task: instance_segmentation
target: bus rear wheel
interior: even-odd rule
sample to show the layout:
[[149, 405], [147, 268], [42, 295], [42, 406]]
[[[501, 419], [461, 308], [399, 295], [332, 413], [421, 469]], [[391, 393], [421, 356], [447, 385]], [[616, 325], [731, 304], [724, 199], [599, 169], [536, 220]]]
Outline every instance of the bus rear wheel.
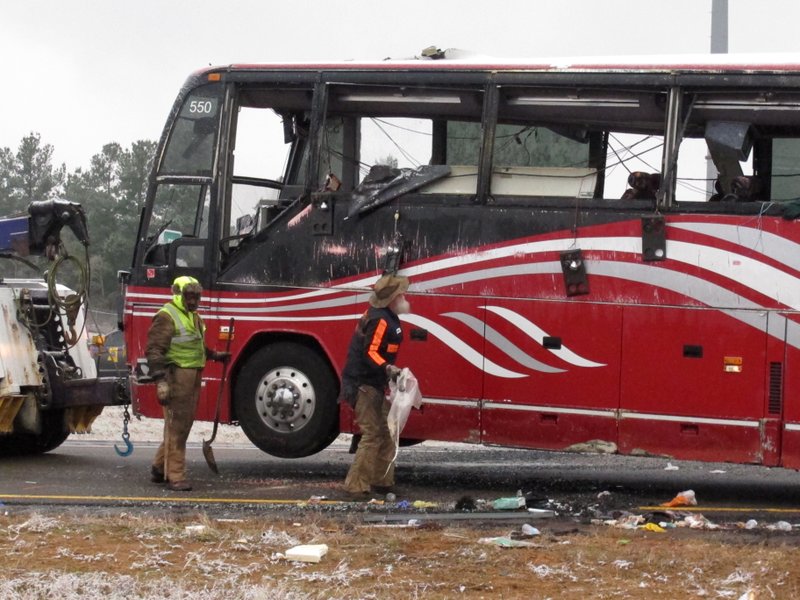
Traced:
[[298, 458], [316, 453], [327, 447], [338, 434], [337, 382], [335, 376], [327, 363], [318, 353], [299, 343], [283, 342], [262, 347], [245, 363], [236, 380], [234, 406], [242, 430], [253, 443], [264, 452], [281, 458]]

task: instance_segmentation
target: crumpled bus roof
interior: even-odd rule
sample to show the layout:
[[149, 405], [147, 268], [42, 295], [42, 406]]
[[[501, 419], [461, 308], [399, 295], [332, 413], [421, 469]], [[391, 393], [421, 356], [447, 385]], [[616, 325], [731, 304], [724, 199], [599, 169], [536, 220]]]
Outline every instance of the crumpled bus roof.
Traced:
[[767, 72], [800, 71], [800, 53], [696, 54], [561, 57], [524, 58], [520, 57], [493, 57], [456, 49], [442, 51], [443, 58], [430, 58], [419, 56], [398, 59], [284, 62], [266, 63], [242, 63], [206, 68], [202, 72], [222, 69], [307, 70], [357, 70], [361, 69], [390, 70], [398, 69], [409, 70], [448, 70], [571, 71], [659, 72], [690, 71], [722, 71], [745, 72], [762, 71]]

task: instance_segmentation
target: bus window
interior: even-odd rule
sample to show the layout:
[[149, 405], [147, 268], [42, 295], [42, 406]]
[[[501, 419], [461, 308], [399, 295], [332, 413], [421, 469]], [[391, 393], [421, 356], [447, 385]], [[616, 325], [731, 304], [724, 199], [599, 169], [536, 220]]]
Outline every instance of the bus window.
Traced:
[[494, 195], [593, 197], [595, 188], [595, 170], [589, 166], [590, 143], [587, 137], [582, 140], [576, 140], [543, 126], [498, 124], [495, 133], [491, 190]]
[[244, 86], [237, 90], [235, 104], [237, 108], [231, 130], [229, 169], [229, 200], [222, 205], [219, 248], [225, 258], [244, 238], [261, 230], [287, 205], [298, 196], [304, 184], [311, 88]]
[[771, 198], [777, 201], [795, 200], [800, 199], [800, 138], [777, 138], [772, 140]]
[[[508, 87], [501, 88], [498, 118], [495, 136], [491, 190], [493, 196], [505, 194], [524, 196], [605, 198], [610, 199], [631, 198], [629, 179], [633, 173], [646, 173], [648, 181], [657, 186], [660, 175], [666, 100], [664, 91], [616, 89], [577, 89]], [[631, 199], [655, 199], [655, 192], [636, 196]]]
[[714, 193], [714, 181], [716, 173], [710, 178], [708, 174], [708, 163], [709, 153], [707, 144], [703, 138], [684, 138], [680, 144], [677, 165], [677, 176], [675, 197], [676, 201], [691, 202], [707, 201]]
[[173, 125], [165, 154], [159, 169], [159, 175], [172, 175], [211, 176], [213, 167], [223, 90], [220, 84], [212, 84], [194, 89], [185, 100]]
[[[327, 150], [330, 144], [323, 143], [323, 153], [320, 163], [320, 176], [328, 174], [323, 172], [330, 165], [330, 173], [342, 181], [342, 190], [348, 191], [365, 180], [373, 168], [380, 167], [373, 175], [385, 168], [402, 170], [409, 177], [421, 176], [420, 193], [474, 194], [477, 188], [477, 168], [480, 143], [480, 120], [483, 91], [456, 89], [444, 89], [383, 86], [333, 86], [329, 97], [327, 123], [339, 121], [342, 125], [341, 133], [329, 125], [325, 136], [335, 133], [339, 148], [334, 151]], [[434, 169], [428, 165], [448, 166]]]
[[361, 118], [361, 144], [360, 149], [361, 171], [364, 176], [371, 165], [387, 165], [399, 168], [416, 168], [423, 164], [431, 163], [432, 123], [430, 119], [408, 118]]
[[210, 200], [209, 187], [205, 185], [159, 184], [153, 203], [152, 214], [147, 231], [144, 264], [151, 265], [167, 265], [169, 260], [168, 250], [171, 245], [175, 247], [175, 262], [177, 266], [203, 267], [203, 245], [196, 241], [206, 239], [208, 235], [208, 215]]
[[[800, 104], [800, 96], [796, 92], [724, 90], [699, 93], [688, 92], [683, 104], [690, 107], [684, 139], [681, 144], [678, 165], [679, 185], [676, 200], [706, 200], [720, 203], [714, 210], [741, 210], [730, 206], [735, 203], [795, 200], [800, 196], [800, 116], [790, 108]], [[702, 182], [705, 171], [705, 193], [692, 196], [681, 192], [681, 182], [692, 179]]]
[[272, 109], [242, 106], [238, 112], [233, 149], [230, 213], [227, 226], [223, 228], [223, 236], [232, 236], [231, 246], [235, 245], [240, 236], [253, 233], [255, 228], [264, 228], [268, 208], [277, 205], [291, 149], [291, 140], [286, 141], [284, 133], [284, 118]]
[[610, 132], [608, 138], [605, 173], [605, 190], [604, 197], [610, 199], [631, 199], [654, 200], [660, 185], [661, 165], [663, 149], [663, 136]]

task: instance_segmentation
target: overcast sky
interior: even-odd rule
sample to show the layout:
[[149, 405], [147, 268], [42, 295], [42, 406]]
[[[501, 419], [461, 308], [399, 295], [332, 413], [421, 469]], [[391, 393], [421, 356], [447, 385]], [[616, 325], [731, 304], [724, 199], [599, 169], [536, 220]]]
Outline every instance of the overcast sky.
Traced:
[[[139, 139], [157, 139], [178, 89], [192, 70], [208, 65], [296, 60], [411, 57], [427, 46], [465, 49], [497, 57], [707, 53], [710, 41], [711, 0], [509, 0], [479, 3], [462, 0], [402, 0], [395, 2], [356, 0], [215, 0], [0, 0], [0, 53], [3, 57], [3, 96], [0, 113], [0, 146], [16, 150], [22, 137], [34, 131], [55, 148], [56, 163], [65, 162], [69, 170], [86, 165], [105, 143], [115, 141], [127, 146]], [[796, 0], [729, 0], [729, 52], [800, 52], [797, 29], [800, 18], [800, 3]]]

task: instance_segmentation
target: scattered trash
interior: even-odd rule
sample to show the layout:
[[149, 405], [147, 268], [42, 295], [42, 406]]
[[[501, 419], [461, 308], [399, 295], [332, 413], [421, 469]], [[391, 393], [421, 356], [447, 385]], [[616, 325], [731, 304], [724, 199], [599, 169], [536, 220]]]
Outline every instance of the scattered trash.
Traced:
[[494, 545], [505, 548], [522, 547], [537, 547], [538, 545], [534, 543], [521, 540], [510, 539], [510, 537], [500, 536], [501, 537], [480, 538], [477, 543], [483, 544]]
[[493, 501], [492, 506], [494, 510], [514, 510], [525, 507], [525, 498], [521, 496], [514, 496], [516, 497], [499, 498]]
[[302, 545], [291, 548], [285, 552], [285, 558], [292, 561], [318, 563], [322, 558], [328, 551], [328, 546], [324, 544], [317, 544], [315, 545]]
[[768, 530], [772, 530], [788, 532], [793, 529], [791, 524], [782, 520], [775, 523], [766, 526]]
[[420, 521], [417, 519], [409, 519], [407, 523], [408, 526], [412, 527], [416, 527], [420, 525]]
[[715, 470], [711, 470], [710, 473], [715, 474], [723, 474], [727, 472], [725, 470], [717, 469], [715, 469]]
[[637, 529], [645, 521], [644, 517], [637, 515], [627, 515], [617, 519], [613, 519], [604, 521], [604, 524], [617, 528], [624, 529]]
[[323, 495], [313, 495], [309, 498], [308, 503], [311, 504], [316, 504], [321, 502], [327, 500], [327, 497]]
[[204, 533], [208, 530], [208, 527], [204, 525], [190, 525], [185, 527], [185, 533], [192, 535], [196, 535]]
[[599, 500], [611, 496], [611, 492], [607, 491], [603, 491], [599, 493], [598, 493], [597, 497]]
[[691, 529], [700, 529], [715, 530], [720, 528], [720, 526], [713, 523], [700, 514], [686, 516], [683, 521], [679, 522], [677, 526], [688, 527]]
[[670, 507], [692, 506], [696, 506], [697, 502], [695, 492], [692, 490], [686, 490], [678, 494], [670, 501], [666, 503], [662, 503], [661, 506]]
[[396, 496], [394, 493], [390, 492], [388, 493], [387, 493], [385, 497], [386, 501], [390, 502], [394, 502], [396, 500]]
[[523, 534], [529, 536], [533, 536], [540, 535], [540, 531], [536, 528], [526, 523], [522, 525], [521, 530]]
[[527, 512], [531, 517], [536, 518], [547, 518], [555, 516], [555, 512], [551, 510], [543, 509], [532, 508], [528, 508]]
[[401, 500], [401, 501], [397, 503], [396, 508], [403, 510], [408, 509], [411, 507], [411, 503], [409, 501], [405, 500]]
[[647, 523], [639, 527], [641, 529], [657, 533], [666, 533], [666, 530], [662, 527], [654, 523]]
[[666, 467], [663, 469], [669, 471], [675, 470], [679, 470], [679, 467], [672, 464], [668, 462]]
[[458, 499], [454, 506], [455, 510], [462, 511], [473, 511], [477, 509], [477, 506], [474, 500], [469, 496], [463, 496]]
[[751, 519], [749, 520], [743, 524], [743, 528], [749, 530], [751, 530], [757, 528], [758, 524], [758, 523], [755, 519]]
[[412, 506], [417, 509], [421, 509], [434, 508], [438, 506], [438, 504], [434, 502], [424, 501], [418, 500], [413, 502]]
[[384, 505], [386, 501], [373, 498], [366, 503], [369, 505]]

